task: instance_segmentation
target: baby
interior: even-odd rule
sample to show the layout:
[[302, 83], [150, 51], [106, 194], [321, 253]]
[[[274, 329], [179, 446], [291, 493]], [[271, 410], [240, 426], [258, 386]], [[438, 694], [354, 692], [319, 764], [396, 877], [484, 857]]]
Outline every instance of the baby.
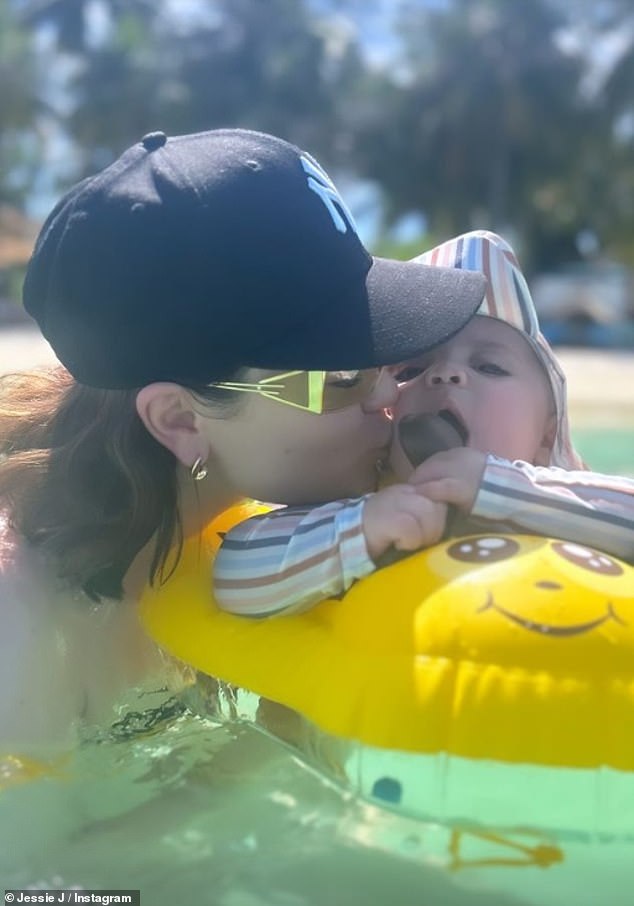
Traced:
[[476, 316], [452, 339], [422, 356], [393, 370], [399, 384], [399, 397], [393, 409], [394, 424], [411, 425], [407, 417], [427, 415], [451, 449], [435, 453], [414, 469], [398, 438], [408, 434], [396, 430], [386, 479], [393, 483], [359, 499], [334, 501], [320, 506], [282, 509], [241, 523], [226, 535], [214, 565], [214, 592], [221, 609], [255, 617], [305, 609], [323, 598], [343, 594], [354, 581], [374, 571], [394, 551], [411, 551], [437, 543], [449, 529], [451, 535], [485, 531], [531, 532], [596, 546], [625, 559], [634, 560], [634, 481], [588, 472], [572, 445], [568, 423], [565, 377], [549, 345], [541, 334], [529, 291], [511, 247], [497, 235], [479, 230], [453, 239], [420, 256], [421, 262], [482, 271], [488, 278], [488, 292]]

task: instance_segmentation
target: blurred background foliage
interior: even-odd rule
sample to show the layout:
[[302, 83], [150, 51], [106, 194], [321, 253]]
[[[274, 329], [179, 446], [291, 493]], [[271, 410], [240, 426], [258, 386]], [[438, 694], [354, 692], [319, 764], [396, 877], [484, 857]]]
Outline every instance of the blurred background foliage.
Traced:
[[5, 218], [26, 215], [37, 221], [64, 186], [103, 166], [148, 131], [159, 129], [172, 134], [224, 126], [242, 126], [274, 132], [314, 152], [333, 174], [346, 196], [349, 185], [360, 217], [374, 217], [373, 248], [405, 257], [456, 232], [483, 226], [509, 235], [519, 248], [528, 274], [590, 255], [601, 255], [634, 265], [634, 6], [630, 0], [267, 0], [0, 0], [0, 210]]

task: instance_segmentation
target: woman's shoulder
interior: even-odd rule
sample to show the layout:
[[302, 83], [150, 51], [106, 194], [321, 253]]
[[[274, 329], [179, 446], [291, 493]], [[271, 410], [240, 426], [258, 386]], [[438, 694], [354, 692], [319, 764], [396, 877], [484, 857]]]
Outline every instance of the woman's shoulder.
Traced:
[[66, 748], [73, 744], [78, 730], [86, 726], [108, 726], [128, 700], [134, 700], [135, 690], [143, 690], [143, 703], [147, 701], [147, 691], [159, 690], [165, 699], [175, 691], [181, 682], [174, 669], [142, 629], [133, 604], [111, 600], [99, 605], [81, 593], [64, 587], [46, 566], [32, 547], [11, 530], [5, 514], [0, 522], [0, 750], [23, 751]]
[[6, 625], [5, 621], [8, 613], [13, 612], [25, 613], [33, 609], [41, 614], [46, 611], [46, 601], [51, 597], [50, 593], [52, 586], [47, 577], [47, 570], [26, 542], [11, 527], [9, 518], [5, 511], [0, 510], [0, 616], [5, 630]]

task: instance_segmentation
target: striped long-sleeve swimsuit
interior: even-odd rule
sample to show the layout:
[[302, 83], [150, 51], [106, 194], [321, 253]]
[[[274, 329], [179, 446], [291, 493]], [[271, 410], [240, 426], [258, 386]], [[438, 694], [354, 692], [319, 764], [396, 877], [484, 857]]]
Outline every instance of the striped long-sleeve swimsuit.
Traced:
[[[368, 555], [362, 524], [363, 505], [368, 496], [352, 500], [341, 500], [310, 508], [288, 507], [244, 521], [227, 533], [214, 564], [214, 594], [221, 609], [248, 616], [261, 617], [306, 609], [326, 597], [341, 595], [357, 580], [378, 568]], [[522, 462], [511, 462], [489, 455], [471, 514], [460, 521], [458, 534], [497, 531], [534, 533], [594, 547], [634, 563], [634, 480], [584, 471], [570, 471], [553, 467], [538, 467]]]

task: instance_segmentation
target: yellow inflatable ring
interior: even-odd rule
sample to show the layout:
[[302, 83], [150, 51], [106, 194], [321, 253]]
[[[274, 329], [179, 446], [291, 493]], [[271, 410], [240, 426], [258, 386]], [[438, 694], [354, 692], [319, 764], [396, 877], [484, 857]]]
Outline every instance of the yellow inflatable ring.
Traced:
[[[533, 536], [483, 534], [455, 539], [405, 559], [355, 584], [341, 600], [327, 600], [303, 614], [254, 621], [220, 612], [211, 599], [210, 559], [224, 529], [251, 512], [243, 508], [231, 511], [210, 526], [204, 537], [188, 541], [175, 573], [163, 587], [147, 591], [141, 603], [142, 620], [150, 634], [166, 651], [221, 682], [214, 694], [218, 710], [278, 732], [280, 713], [271, 715], [271, 702], [301, 716], [313, 731], [279, 730], [279, 735], [332, 767], [333, 774], [362, 796], [390, 803], [412, 813], [481, 821], [483, 812], [478, 792], [493, 787], [500, 793], [498, 810], [487, 801], [487, 821], [501, 825], [517, 818], [518, 765], [523, 772], [521, 783], [545, 782], [550, 793], [534, 802], [526, 795], [524, 822], [543, 827], [590, 827], [611, 832], [634, 832], [634, 784], [628, 772], [634, 769], [634, 567], [582, 545]], [[612, 791], [604, 803], [591, 794], [597, 769], [610, 768]], [[451, 762], [458, 795], [449, 803], [445, 776], [442, 803], [438, 799], [439, 755], [446, 773]], [[563, 792], [561, 768], [566, 768], [567, 793]]]

